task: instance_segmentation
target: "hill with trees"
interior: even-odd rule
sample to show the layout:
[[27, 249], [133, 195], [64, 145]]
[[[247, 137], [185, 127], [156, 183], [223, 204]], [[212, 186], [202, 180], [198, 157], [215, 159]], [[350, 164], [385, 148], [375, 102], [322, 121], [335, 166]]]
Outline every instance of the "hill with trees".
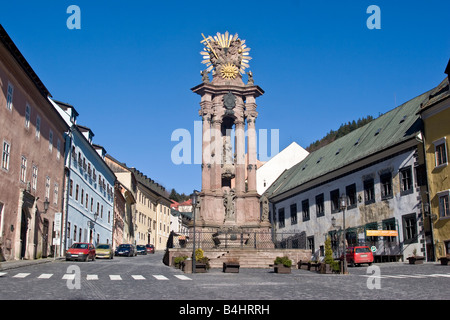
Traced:
[[306, 149], [310, 153], [319, 149], [324, 146], [345, 135], [371, 122], [374, 118], [370, 115], [361, 119], [361, 118], [356, 121], [354, 120], [345, 124], [341, 124], [338, 130], [331, 130], [326, 136], [319, 140], [317, 140], [309, 145]]

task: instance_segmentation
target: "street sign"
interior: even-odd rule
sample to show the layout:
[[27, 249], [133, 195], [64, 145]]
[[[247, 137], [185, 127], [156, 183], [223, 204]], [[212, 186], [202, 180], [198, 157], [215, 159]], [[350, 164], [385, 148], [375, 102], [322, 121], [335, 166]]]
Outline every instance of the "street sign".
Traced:
[[398, 231], [396, 230], [366, 230], [366, 236], [388, 236], [397, 237], [398, 235]]
[[376, 252], [377, 250], [378, 249], [374, 246], [372, 246], [371, 249], [372, 252]]
[[62, 214], [61, 212], [57, 212], [55, 213], [54, 224], [55, 232], [60, 232], [61, 230], [61, 226]]

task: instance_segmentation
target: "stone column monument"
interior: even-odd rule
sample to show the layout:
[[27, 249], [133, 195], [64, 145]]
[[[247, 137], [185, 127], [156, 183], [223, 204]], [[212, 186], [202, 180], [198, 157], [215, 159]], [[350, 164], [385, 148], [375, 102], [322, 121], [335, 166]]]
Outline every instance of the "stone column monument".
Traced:
[[256, 101], [264, 92], [259, 86], [254, 85], [253, 74], [248, 72], [248, 82], [244, 83], [242, 77], [251, 59], [249, 55], [250, 48], [246, 46], [245, 40], [241, 40], [236, 33], [234, 36], [227, 32], [223, 34], [218, 33], [214, 36], [203, 37], [202, 43], [205, 49], [201, 52], [206, 69], [201, 71], [202, 83], [191, 89], [201, 97], [199, 114], [202, 118], [203, 124], [202, 155], [202, 189], [199, 196], [199, 202], [195, 221], [197, 230], [217, 232], [230, 230], [245, 232], [270, 230], [270, 224], [266, 216], [260, 214], [267, 209], [262, 209], [259, 197], [256, 190], [256, 165], [257, 159], [255, 123], [258, 115]]

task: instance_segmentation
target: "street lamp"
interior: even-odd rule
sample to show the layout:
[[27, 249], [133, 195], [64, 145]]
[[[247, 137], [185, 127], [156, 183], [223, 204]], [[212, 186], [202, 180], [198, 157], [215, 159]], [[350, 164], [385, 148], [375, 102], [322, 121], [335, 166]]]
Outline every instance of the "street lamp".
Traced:
[[195, 269], [196, 267], [195, 263], [196, 263], [195, 253], [195, 249], [196, 245], [195, 242], [196, 234], [195, 236], [196, 231], [195, 227], [196, 221], [196, 207], [198, 195], [199, 192], [196, 190], [194, 190], [191, 196], [192, 203], [193, 221], [193, 245], [192, 264], [192, 272], [195, 273]]
[[342, 194], [339, 201], [340, 201], [340, 208], [342, 209], [343, 213], [343, 274], [347, 274], [347, 268], [346, 249], [346, 235], [345, 216], [345, 211], [347, 207], [348, 199], [347, 195], [346, 194]]
[[48, 198], [45, 198], [45, 200], [43, 204], [44, 204], [44, 213], [48, 213], [47, 212], [49, 208], [49, 203]]

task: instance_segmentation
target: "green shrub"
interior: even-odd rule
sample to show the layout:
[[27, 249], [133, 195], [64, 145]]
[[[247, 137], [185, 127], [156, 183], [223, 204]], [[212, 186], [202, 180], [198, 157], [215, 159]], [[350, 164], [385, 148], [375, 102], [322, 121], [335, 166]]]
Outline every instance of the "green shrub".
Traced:
[[292, 260], [290, 260], [288, 256], [284, 256], [282, 257], [276, 257], [275, 261], [274, 259], [274, 264], [282, 264], [286, 267], [289, 267], [289, 269], [292, 265]]

